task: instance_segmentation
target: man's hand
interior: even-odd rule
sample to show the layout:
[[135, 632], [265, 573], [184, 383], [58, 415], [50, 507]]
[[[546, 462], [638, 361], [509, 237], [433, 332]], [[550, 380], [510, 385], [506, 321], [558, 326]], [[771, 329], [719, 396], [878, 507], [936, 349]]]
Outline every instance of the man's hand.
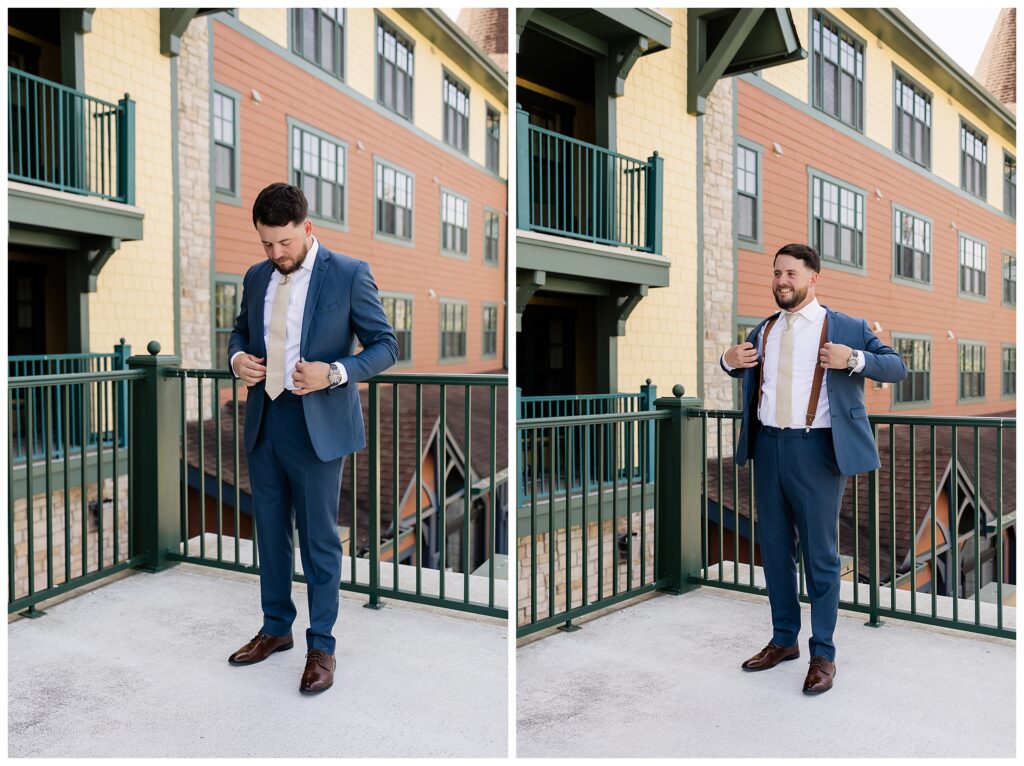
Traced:
[[827, 369], [846, 369], [853, 350], [852, 348], [842, 344], [837, 344], [828, 342], [819, 350], [819, 362], [821, 366]]
[[293, 377], [293, 381], [296, 387], [295, 395], [303, 395], [329, 387], [329, 375], [330, 365], [323, 362], [308, 362], [301, 360], [297, 362]]
[[756, 366], [758, 362], [758, 353], [751, 342], [746, 342], [729, 348], [725, 353], [724, 358], [726, 363], [733, 368], [748, 368]]
[[242, 353], [237, 356], [234, 363], [235, 372], [242, 381], [250, 388], [266, 378], [266, 374], [265, 359], [256, 357], [250, 354]]

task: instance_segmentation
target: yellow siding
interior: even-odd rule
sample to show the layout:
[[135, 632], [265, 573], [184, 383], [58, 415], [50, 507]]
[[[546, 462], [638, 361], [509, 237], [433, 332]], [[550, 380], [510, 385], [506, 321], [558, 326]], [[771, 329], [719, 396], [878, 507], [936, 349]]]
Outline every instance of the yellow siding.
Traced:
[[124, 243], [108, 262], [98, 278], [98, 291], [89, 295], [90, 351], [108, 351], [122, 336], [141, 353], [150, 340], [158, 340], [167, 353], [173, 350], [173, 209], [170, 58], [160, 54], [159, 9], [97, 9], [93, 17], [92, 32], [84, 36], [85, 93], [114, 103], [128, 93], [136, 103], [136, 205], [145, 211], [144, 240]]
[[[373, 9], [348, 9], [346, 21], [348, 28], [346, 32], [346, 40], [348, 48], [346, 54], [346, 70], [347, 84], [368, 99], [375, 100], [375, 70], [376, 66], [375, 17]], [[405, 32], [405, 27], [392, 14], [383, 14]], [[420, 62], [416, 60], [417, 72]]]
[[261, 8], [238, 8], [238, 15], [239, 21], [284, 48], [289, 48], [287, 9]]
[[672, 48], [641, 58], [631, 71], [617, 105], [617, 151], [644, 160], [656, 151], [665, 159], [663, 226], [664, 254], [672, 261], [669, 287], [651, 289], [626, 322], [626, 335], [618, 340], [618, 390], [635, 392], [648, 376], [666, 395], [675, 383], [682, 383], [690, 394], [696, 394], [698, 297], [696, 293], [697, 241], [696, 192], [696, 119], [686, 113], [686, 8], [665, 9], [673, 21]]

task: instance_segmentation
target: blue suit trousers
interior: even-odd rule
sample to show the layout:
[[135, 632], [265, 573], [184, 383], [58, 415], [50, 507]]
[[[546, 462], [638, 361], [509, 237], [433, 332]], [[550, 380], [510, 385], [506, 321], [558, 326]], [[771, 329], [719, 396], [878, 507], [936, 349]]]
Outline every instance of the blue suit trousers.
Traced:
[[835, 651], [833, 640], [839, 599], [840, 563], [837, 548], [838, 518], [847, 479], [838, 470], [831, 429], [781, 429], [762, 426], [756, 440], [754, 455], [758, 537], [771, 608], [773, 627], [772, 643], [784, 646], [796, 645], [801, 625], [796, 556], [798, 540], [804, 564], [807, 591], [811, 604], [811, 622], [810, 653], [834, 661]]
[[261, 601], [264, 618], [262, 630], [269, 635], [280, 636], [288, 633], [296, 616], [296, 609], [291, 597], [293, 558], [292, 513], [298, 535], [303, 572], [306, 578], [310, 626], [306, 633], [307, 648], [335, 654], [335, 640], [331, 632], [338, 616], [342, 550], [337, 527], [340, 488], [344, 457], [322, 462], [317, 456], [309, 436], [304, 415], [302, 398], [286, 390], [274, 400], [265, 399], [260, 431], [253, 448], [248, 454], [249, 475], [252, 488], [260, 571]]

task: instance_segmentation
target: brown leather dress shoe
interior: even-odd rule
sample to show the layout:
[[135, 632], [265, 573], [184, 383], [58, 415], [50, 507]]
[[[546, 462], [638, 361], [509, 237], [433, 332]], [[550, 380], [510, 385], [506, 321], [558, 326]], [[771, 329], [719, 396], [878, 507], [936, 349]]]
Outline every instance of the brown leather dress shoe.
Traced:
[[800, 655], [798, 645], [783, 647], [770, 642], [765, 648], [742, 664], [742, 669], [750, 671], [759, 671], [772, 668], [781, 662], [797, 659]]
[[325, 691], [333, 685], [336, 662], [334, 655], [329, 655], [320, 650], [310, 650], [306, 656], [306, 665], [300, 683], [300, 692], [307, 694], [315, 694]]
[[813, 656], [809, 663], [809, 669], [803, 685], [803, 693], [808, 694], [821, 694], [832, 688], [836, 671], [835, 664], [829, 661], [822, 656]]
[[272, 636], [260, 631], [255, 637], [229, 657], [229, 663], [235, 665], [247, 665], [261, 662], [275, 652], [288, 650], [293, 647], [293, 640], [291, 632], [284, 636]]

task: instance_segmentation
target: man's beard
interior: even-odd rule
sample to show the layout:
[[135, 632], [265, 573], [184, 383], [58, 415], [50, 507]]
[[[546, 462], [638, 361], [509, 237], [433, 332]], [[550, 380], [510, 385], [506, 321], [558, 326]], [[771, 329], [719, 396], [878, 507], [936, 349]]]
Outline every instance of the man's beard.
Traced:
[[773, 291], [774, 297], [779, 308], [784, 310], [788, 310], [798, 305], [804, 301], [807, 295], [807, 288], [799, 289], [795, 288], [791, 288], [791, 292], [789, 298], [787, 299], [780, 296], [778, 290]]
[[308, 253], [309, 248], [304, 246], [304, 251], [301, 257], [295, 260], [291, 266], [286, 268], [281, 267], [277, 262], [272, 259], [270, 259], [275, 269], [282, 275], [288, 275], [295, 272], [301, 268]]

